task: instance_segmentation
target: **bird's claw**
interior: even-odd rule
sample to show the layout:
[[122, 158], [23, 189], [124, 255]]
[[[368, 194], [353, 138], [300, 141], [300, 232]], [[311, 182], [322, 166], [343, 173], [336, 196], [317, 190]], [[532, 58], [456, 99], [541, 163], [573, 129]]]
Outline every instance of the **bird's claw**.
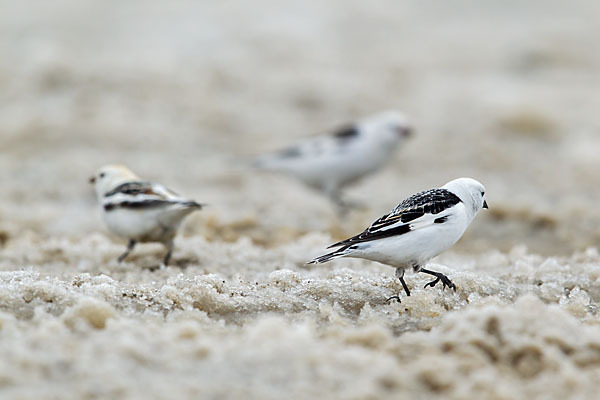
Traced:
[[388, 302], [393, 299], [397, 300], [399, 304], [400, 302], [401, 304], [401, 300], [399, 296], [397, 295], [393, 296], [392, 296], [387, 299], [386, 298], [386, 302]]
[[425, 284], [424, 288], [431, 287], [433, 288], [440, 280], [439, 276], [438, 278], [434, 279], [436, 280], [431, 281], [426, 284]]
[[456, 286], [449, 278], [444, 275], [440, 275], [442, 276], [439, 276], [434, 280], [425, 284], [424, 288], [430, 287], [434, 287], [441, 279], [443, 286], [443, 290], [447, 287], [456, 291]]

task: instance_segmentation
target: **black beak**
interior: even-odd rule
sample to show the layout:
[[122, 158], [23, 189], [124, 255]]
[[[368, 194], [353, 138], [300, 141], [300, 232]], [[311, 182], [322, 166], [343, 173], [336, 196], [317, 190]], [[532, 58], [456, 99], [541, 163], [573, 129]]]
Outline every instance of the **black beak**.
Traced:
[[489, 208], [487, 203], [484, 199], [483, 207], [484, 209], [488, 209]]
[[94, 184], [96, 180], [96, 178], [94, 177], [90, 177], [88, 181], [89, 181], [90, 184]]
[[402, 127], [398, 129], [398, 132], [401, 137], [409, 137], [413, 135], [413, 128], [408, 126], [404, 127]]

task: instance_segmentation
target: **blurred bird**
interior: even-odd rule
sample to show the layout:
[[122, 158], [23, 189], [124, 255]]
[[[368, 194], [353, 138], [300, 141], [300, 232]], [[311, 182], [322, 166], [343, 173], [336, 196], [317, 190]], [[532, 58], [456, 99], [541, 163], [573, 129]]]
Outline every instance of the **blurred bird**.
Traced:
[[[338, 247], [335, 251], [316, 258], [308, 263], [323, 263], [339, 257], [348, 257], [361, 258], [382, 263], [396, 268], [396, 275], [400, 281], [407, 296], [411, 293], [404, 280], [404, 271], [412, 267], [414, 271], [428, 274], [437, 278], [425, 285], [433, 287], [441, 280], [443, 286], [456, 290], [455, 284], [446, 276], [438, 272], [428, 270], [423, 267], [428, 261], [454, 245], [462, 236], [479, 211], [488, 207], [485, 197], [485, 187], [479, 182], [470, 178], [460, 178], [449, 182], [440, 188], [423, 191], [404, 200], [389, 213], [372, 223], [370, 227], [358, 235], [331, 245], [329, 248]], [[395, 298], [400, 301], [399, 296], [392, 296], [388, 300]]]
[[109, 230], [116, 235], [129, 240], [126, 251], [118, 258], [119, 263], [123, 261], [133, 249], [137, 242], [160, 242], [168, 249], [163, 261], [164, 266], [168, 265], [173, 249], [173, 240], [183, 219], [193, 211], [201, 209], [202, 205], [192, 200], [183, 198], [167, 188], [159, 184], [140, 180], [134, 173], [125, 166], [117, 165], [108, 165], [100, 168], [90, 180], [95, 186], [97, 197], [102, 207], [102, 216]]
[[392, 157], [397, 146], [412, 134], [412, 129], [405, 116], [397, 112], [388, 111], [364, 119], [340, 129], [329, 135], [308, 139], [294, 146], [258, 158], [255, 164], [260, 168], [287, 173], [297, 178], [306, 184], [323, 192], [339, 206], [343, 208], [348, 205], [342, 200], [340, 191], [342, 187], [359, 179], [379, 169]]

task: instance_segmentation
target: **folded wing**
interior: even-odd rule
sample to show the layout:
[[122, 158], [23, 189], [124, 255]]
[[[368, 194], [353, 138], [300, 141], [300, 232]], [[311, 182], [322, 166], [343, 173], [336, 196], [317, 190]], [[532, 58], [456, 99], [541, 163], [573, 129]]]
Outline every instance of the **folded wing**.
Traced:
[[419, 229], [437, 223], [444, 223], [448, 217], [447, 213], [443, 213], [462, 201], [450, 191], [443, 189], [432, 189], [414, 195], [404, 200], [395, 208], [390, 213], [383, 216], [371, 224], [371, 226], [358, 235], [331, 245], [329, 248], [342, 246], [346, 247], [356, 244], [393, 236], [405, 234], [413, 230]]
[[175, 205], [194, 208], [201, 208], [202, 205], [192, 200], [184, 199], [171, 190], [162, 185], [150, 182], [136, 181], [123, 183], [106, 194], [104, 200], [104, 209], [109, 210], [115, 208], [147, 208], [164, 206], [169, 205]]

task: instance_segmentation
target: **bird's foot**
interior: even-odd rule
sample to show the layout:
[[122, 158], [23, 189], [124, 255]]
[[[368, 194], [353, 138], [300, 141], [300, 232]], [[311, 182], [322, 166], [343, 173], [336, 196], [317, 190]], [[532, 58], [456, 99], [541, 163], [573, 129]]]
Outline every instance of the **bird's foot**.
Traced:
[[135, 247], [136, 243], [136, 241], [132, 239], [130, 239], [127, 245], [125, 252], [120, 255], [117, 260], [118, 260], [119, 263], [123, 262], [125, 259], [133, 249]]
[[436, 280], [431, 281], [426, 284], [425, 284], [424, 288], [430, 287], [434, 287], [440, 280], [439, 276], [438, 278], [434, 279]]
[[436, 278], [436, 279], [425, 284], [424, 288], [431, 287], [435, 287], [437, 283], [441, 280], [443, 285], [443, 289], [447, 287], [456, 291], [456, 285], [446, 276], [440, 273], [437, 273]]
[[153, 272], [164, 269], [165, 268], [163, 264], [159, 264], [157, 265], [151, 265], [144, 268], [148, 270], [148, 271]]
[[164, 257], [161, 265], [161, 269], [167, 267], [171, 258], [172, 252], [172, 251], [170, 248]]
[[397, 295], [393, 296], [392, 296], [385, 300], [387, 301], [385, 302], [389, 302], [394, 299], [398, 301], [398, 303], [401, 303], [401, 300], [399, 296]]

